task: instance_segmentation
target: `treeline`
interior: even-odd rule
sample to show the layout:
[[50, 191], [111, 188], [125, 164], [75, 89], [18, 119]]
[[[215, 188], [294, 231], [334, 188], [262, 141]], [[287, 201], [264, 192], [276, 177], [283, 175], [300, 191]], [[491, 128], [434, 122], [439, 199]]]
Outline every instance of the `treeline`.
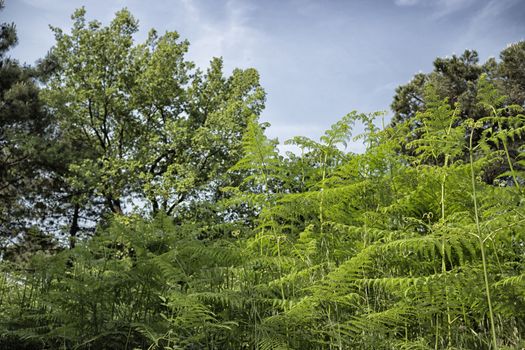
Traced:
[[[523, 139], [525, 128], [525, 41], [508, 46], [499, 57], [481, 64], [475, 51], [436, 60], [432, 73], [418, 75], [395, 91], [392, 122], [380, 128], [383, 113], [349, 113], [316, 140], [298, 136], [286, 142], [299, 151], [279, 154], [277, 140], [268, 139], [258, 118], [264, 107], [265, 95], [255, 69], [236, 70], [226, 75], [218, 58], [203, 72], [185, 58], [189, 44], [172, 31], [161, 35], [152, 30], [144, 43], [134, 44], [138, 23], [127, 10], [119, 11], [109, 25], [86, 21], [84, 9], [75, 11], [70, 34], [54, 27], [56, 44], [35, 67], [23, 66], [6, 54], [16, 42], [15, 25], [3, 24], [0, 34], [0, 349], [520, 349], [525, 347], [525, 221]], [[349, 140], [362, 141], [367, 150], [360, 155], [341, 151]], [[356, 123], [365, 127], [360, 135], [351, 133]]]

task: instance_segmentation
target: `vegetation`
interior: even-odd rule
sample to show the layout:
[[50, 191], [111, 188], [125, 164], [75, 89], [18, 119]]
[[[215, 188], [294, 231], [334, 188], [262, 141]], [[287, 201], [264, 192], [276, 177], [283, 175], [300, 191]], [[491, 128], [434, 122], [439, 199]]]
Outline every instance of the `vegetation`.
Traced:
[[[220, 59], [213, 59], [205, 73], [184, 58], [189, 44], [172, 31], [160, 36], [152, 30], [144, 44], [133, 44], [137, 23], [128, 10], [119, 11], [109, 26], [85, 21], [83, 9], [75, 11], [71, 34], [55, 28], [56, 44], [36, 68], [22, 66], [4, 54], [17, 41], [13, 25], [3, 24], [0, 36], [0, 249], [0, 348], [11, 349], [518, 349], [525, 348], [525, 239], [524, 86], [525, 41], [502, 50], [501, 58], [479, 66], [475, 51], [435, 61], [435, 71], [399, 88], [393, 102], [394, 122], [379, 128], [384, 114], [351, 112], [329, 128], [318, 141], [298, 136], [286, 142], [295, 145], [298, 153], [279, 154], [277, 140], [268, 139], [258, 118], [266, 100], [255, 69], [237, 70], [225, 77]], [[361, 140], [367, 149], [363, 154], [342, 151], [349, 140]], [[354, 124], [365, 125], [363, 134], [352, 135]]]

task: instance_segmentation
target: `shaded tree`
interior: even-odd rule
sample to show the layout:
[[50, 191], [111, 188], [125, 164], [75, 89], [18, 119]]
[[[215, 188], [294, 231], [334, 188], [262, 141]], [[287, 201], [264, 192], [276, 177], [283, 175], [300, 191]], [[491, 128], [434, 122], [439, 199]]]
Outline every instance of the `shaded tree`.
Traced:
[[[49, 148], [53, 141], [52, 117], [44, 110], [43, 104], [39, 97], [39, 89], [37, 81], [40, 73], [37, 69], [21, 64], [8, 56], [8, 50], [17, 44], [16, 28], [14, 24], [2, 23], [0, 27], [0, 237], [2, 250], [10, 248], [9, 257], [14, 258], [23, 252], [53, 247], [53, 245], [46, 233], [40, 232], [38, 224], [46, 220], [47, 200], [46, 196], [54, 180], [49, 176], [50, 162], [48, 162]], [[0, 8], [4, 2], [0, 2]]]

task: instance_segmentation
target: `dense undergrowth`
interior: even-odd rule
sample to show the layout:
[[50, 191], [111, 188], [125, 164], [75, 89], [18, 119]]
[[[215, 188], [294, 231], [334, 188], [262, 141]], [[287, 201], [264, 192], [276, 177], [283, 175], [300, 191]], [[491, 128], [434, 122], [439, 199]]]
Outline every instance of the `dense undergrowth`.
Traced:
[[[294, 142], [305, 151], [302, 157], [282, 158], [254, 120], [250, 123], [243, 142], [244, 158], [231, 171], [249, 171], [241, 187], [226, 189], [236, 195], [218, 204], [223, 212], [244, 202], [258, 214], [250, 219], [254, 226], [232, 220], [212, 226], [196, 222], [175, 225], [169, 217], [159, 214], [153, 220], [134, 215], [116, 217], [94, 238], [54, 255], [38, 254], [24, 267], [3, 264], [1, 299], [2, 344], [7, 348], [41, 348], [262, 349], [348, 349], [519, 348], [524, 346], [525, 294], [525, 214], [520, 175], [515, 169], [498, 187], [481, 181], [483, 169], [505, 156], [484, 146], [489, 137], [474, 148], [469, 137], [482, 123], [453, 126], [454, 111], [444, 102], [437, 101], [427, 110], [421, 138], [413, 143], [417, 156], [409, 157], [398, 154], [399, 141], [393, 129], [378, 130], [372, 122], [375, 115], [350, 114], [326, 132], [320, 143], [298, 137]], [[368, 146], [364, 154], [345, 154], [336, 147], [350, 136], [351, 124], [358, 119], [369, 126], [361, 137]], [[519, 130], [515, 128], [497, 136], [503, 143], [508, 133]], [[426, 159], [442, 160], [431, 166]]]

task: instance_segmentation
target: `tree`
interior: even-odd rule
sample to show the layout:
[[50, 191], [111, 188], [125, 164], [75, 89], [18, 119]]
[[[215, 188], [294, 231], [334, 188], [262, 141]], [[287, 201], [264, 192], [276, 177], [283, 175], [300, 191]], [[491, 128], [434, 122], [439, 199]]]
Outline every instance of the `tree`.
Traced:
[[498, 75], [502, 81], [504, 91], [509, 98], [509, 103], [524, 106], [525, 102], [525, 41], [521, 41], [510, 45], [500, 53], [501, 62], [498, 67]]
[[[36, 225], [45, 219], [45, 210], [47, 206], [43, 197], [54, 180], [46, 175], [50, 165], [47, 161], [48, 149], [52, 142], [51, 116], [45, 112], [39, 96], [39, 89], [36, 82], [40, 71], [21, 64], [7, 55], [8, 50], [17, 43], [15, 24], [2, 23], [0, 27], [0, 240], [1, 250], [9, 249], [7, 255], [12, 258], [19, 257], [27, 250], [46, 249], [53, 246], [46, 234], [40, 231]], [[3, 6], [3, 1], [0, 1], [0, 10]]]
[[480, 65], [477, 52], [473, 50], [466, 50], [461, 56], [452, 55], [452, 58], [438, 58], [433, 62], [434, 68], [432, 72], [428, 74], [420, 73], [416, 74], [410, 82], [397, 88], [391, 105], [394, 115], [392, 122], [395, 125], [414, 117], [417, 112], [423, 110], [425, 106], [424, 90], [424, 86], [428, 84], [432, 84], [441, 99], [447, 98], [452, 107], [455, 102], [460, 102], [463, 110], [465, 114], [470, 114], [472, 106], [475, 102], [475, 85], [481, 73], [486, 70], [486, 67]]
[[[414, 141], [422, 138], [422, 130], [424, 122], [421, 118], [432, 106], [433, 101], [428, 98], [426, 92], [431, 85], [437, 99], [446, 100], [451, 108], [457, 108], [458, 112], [453, 127], [463, 125], [470, 119], [476, 121], [482, 119], [488, 122], [481, 128], [477, 128], [473, 136], [474, 147], [482, 140], [484, 130], [495, 128], [510, 128], [508, 124], [493, 125], [491, 120], [486, 119], [486, 106], [483, 102], [484, 98], [483, 86], [491, 85], [502, 98], [498, 107], [505, 111], [510, 116], [518, 116], [521, 112], [525, 94], [522, 69], [525, 64], [525, 41], [511, 45], [501, 52], [499, 62], [492, 58], [480, 65], [477, 51], [467, 50], [460, 56], [454, 55], [450, 58], [437, 58], [434, 62], [434, 70], [429, 74], [417, 73], [410, 82], [397, 88], [391, 107], [394, 113], [391, 123], [392, 127], [400, 130], [404, 129], [405, 139], [402, 145], [401, 152], [405, 154], [414, 155], [412, 150], [407, 145]], [[485, 180], [490, 183], [497, 177], [508, 170], [507, 162], [503, 161], [500, 165], [493, 165], [485, 173]], [[524, 143], [520, 135], [516, 136], [505, 152], [517, 156], [519, 147]], [[500, 151], [502, 145], [498, 143], [491, 143], [492, 151]], [[468, 161], [468, 154], [464, 149], [463, 160]], [[469, 137], [466, 132], [464, 136], [465, 142]]]
[[70, 35], [55, 27], [56, 44], [51, 51], [51, 59], [58, 67], [48, 78], [43, 96], [51, 111], [57, 118], [58, 132], [70, 147], [71, 160], [67, 182], [72, 189], [71, 201], [76, 208], [70, 221], [74, 223], [89, 207], [96, 207], [103, 213], [120, 214], [138, 209], [154, 215], [161, 211], [173, 215], [193, 203], [215, 198], [225, 173], [240, 157], [241, 137], [249, 117], [260, 114], [264, 106], [265, 94], [259, 83], [258, 73], [254, 69], [234, 70], [231, 76], [224, 76], [221, 59], [214, 58], [205, 73], [195, 68], [193, 63], [184, 59], [190, 43], [180, 40], [177, 32], [166, 32], [163, 36], [151, 29], [146, 42], [134, 45], [133, 35], [138, 31], [138, 24], [128, 10], [119, 10], [108, 27], [95, 20], [86, 24], [85, 11], [82, 7], [71, 16], [74, 22]]

